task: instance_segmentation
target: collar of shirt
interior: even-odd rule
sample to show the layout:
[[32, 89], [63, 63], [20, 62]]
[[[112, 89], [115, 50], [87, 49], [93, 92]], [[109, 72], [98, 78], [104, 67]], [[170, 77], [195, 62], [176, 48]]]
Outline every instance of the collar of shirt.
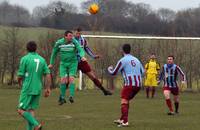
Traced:
[[170, 68], [175, 64], [167, 64], [167, 67]]
[[124, 54], [124, 56], [130, 56], [132, 54]]
[[157, 60], [153, 59], [150, 59], [150, 62], [155, 62]]
[[38, 54], [36, 53], [38, 52], [29, 52], [29, 54], [34, 55]]

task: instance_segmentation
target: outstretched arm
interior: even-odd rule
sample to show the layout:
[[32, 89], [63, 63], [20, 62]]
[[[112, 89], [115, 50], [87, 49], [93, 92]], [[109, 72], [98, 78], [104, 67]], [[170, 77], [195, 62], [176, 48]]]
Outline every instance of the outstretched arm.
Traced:
[[92, 58], [95, 59], [99, 58], [99, 56], [94, 54], [92, 50], [90, 49], [86, 40], [84, 38], [84, 49], [87, 54]]
[[123, 67], [121, 60], [119, 61], [118, 62], [114, 69], [113, 70], [113, 66], [109, 66], [108, 69], [109, 74], [114, 75], [115, 75], [119, 72], [120, 72]]
[[100, 58], [99, 57], [99, 55], [95, 55], [92, 51], [87, 45], [84, 49], [88, 55], [94, 59]]
[[53, 48], [50, 60], [50, 65], [53, 65], [55, 61], [55, 59], [59, 50], [59, 42], [56, 42], [54, 47]]

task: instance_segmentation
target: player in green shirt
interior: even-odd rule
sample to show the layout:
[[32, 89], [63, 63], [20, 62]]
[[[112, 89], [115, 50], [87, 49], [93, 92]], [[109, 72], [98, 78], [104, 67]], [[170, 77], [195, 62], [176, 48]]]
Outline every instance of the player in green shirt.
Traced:
[[45, 59], [41, 57], [38, 53], [36, 53], [37, 46], [35, 42], [31, 41], [27, 43], [27, 48], [28, 54], [21, 58], [19, 69], [17, 75], [18, 75], [18, 79], [19, 85], [23, 87], [22, 88], [20, 95], [18, 109], [18, 113], [28, 122], [27, 129], [28, 130], [41, 130], [42, 126], [42, 124], [38, 122], [34, 116], [35, 116], [35, 111], [39, 106], [39, 101], [42, 89], [42, 78], [44, 74], [46, 77], [46, 86], [44, 96], [47, 97], [50, 95], [50, 85], [51, 81], [50, 76], [50, 72], [46, 63]]
[[69, 100], [72, 104], [74, 102], [73, 98], [75, 91], [75, 87], [74, 78], [76, 74], [77, 70], [78, 63], [77, 54], [77, 50], [79, 53], [82, 61], [86, 61], [86, 59], [84, 56], [84, 51], [80, 46], [80, 45], [76, 39], [74, 38], [73, 37], [73, 33], [70, 31], [66, 31], [64, 35], [64, 38], [59, 39], [55, 44], [51, 55], [50, 63], [49, 68], [52, 68], [55, 61], [55, 59], [58, 53], [59, 53], [60, 57], [60, 66], [59, 68], [61, 80], [60, 87], [60, 91], [61, 93], [59, 99], [59, 105], [66, 103], [65, 97], [66, 95], [66, 85], [69, 85], [70, 97], [69, 95]]

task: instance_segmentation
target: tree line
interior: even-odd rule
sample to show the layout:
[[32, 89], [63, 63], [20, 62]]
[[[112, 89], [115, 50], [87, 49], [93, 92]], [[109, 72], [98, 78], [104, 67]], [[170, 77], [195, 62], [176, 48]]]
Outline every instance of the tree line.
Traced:
[[181, 10], [177, 12], [166, 8], [161, 8], [157, 10], [153, 9], [149, 4], [141, 3], [136, 4], [129, 1], [123, 0], [98, 0], [101, 10], [97, 15], [92, 15], [88, 14], [87, 10], [89, 5], [94, 1], [92, 0], [87, 0], [81, 4], [80, 10], [76, 5], [67, 3], [68, 2], [56, 1], [50, 2], [48, 5], [35, 7], [31, 14], [25, 7], [17, 5], [13, 5], [6, 1], [0, 3], [0, 25], [13, 25], [18, 27], [31, 26], [35, 27], [36, 26], [53, 28], [60, 29], [71, 29], [78, 26], [82, 26], [85, 30], [92, 31], [103, 31], [110, 32], [129, 33], [149, 35], [170, 36], [185, 36], [198, 37], [200, 34], [200, 7]]

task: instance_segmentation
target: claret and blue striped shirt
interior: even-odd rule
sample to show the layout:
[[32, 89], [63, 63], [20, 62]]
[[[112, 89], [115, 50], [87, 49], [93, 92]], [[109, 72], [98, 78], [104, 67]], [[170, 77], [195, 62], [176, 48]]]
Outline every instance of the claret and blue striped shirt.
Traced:
[[186, 79], [185, 75], [181, 69], [180, 67], [175, 64], [174, 64], [170, 66], [169, 67], [166, 63], [162, 68], [159, 79], [159, 81], [163, 80], [164, 82], [164, 86], [170, 87], [171, 88], [178, 87], [177, 82], [178, 74], [180, 74], [181, 78], [182, 81], [186, 81]]
[[130, 54], [125, 54], [127, 55], [123, 55], [125, 56], [119, 60], [117, 64], [113, 70], [109, 68], [108, 67], [108, 71], [111, 75], [115, 75], [119, 72], [121, 72], [122, 75], [124, 80], [124, 86], [133, 86], [140, 87], [142, 84], [142, 77], [144, 73], [144, 69], [140, 61], [135, 57]]
[[[87, 40], [83, 37], [81, 36], [79, 37], [75, 37], [77, 41], [78, 40], [80, 44], [80, 45], [85, 51], [88, 55], [94, 59], [95, 58], [95, 54], [93, 52], [88, 46]], [[78, 53], [78, 58], [80, 62], [80, 57]]]

